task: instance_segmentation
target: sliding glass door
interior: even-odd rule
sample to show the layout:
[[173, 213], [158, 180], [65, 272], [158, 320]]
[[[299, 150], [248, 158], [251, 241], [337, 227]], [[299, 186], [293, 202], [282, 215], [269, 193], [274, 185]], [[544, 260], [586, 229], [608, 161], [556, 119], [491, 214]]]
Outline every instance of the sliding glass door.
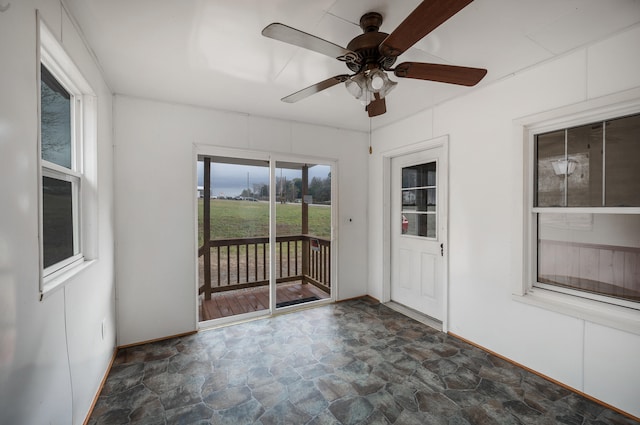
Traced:
[[331, 220], [332, 216], [331, 199], [331, 169], [330, 165], [277, 161], [275, 165], [275, 212], [276, 228], [274, 268], [276, 281], [276, 308], [279, 309], [329, 298], [331, 297]]
[[203, 156], [198, 159], [198, 244], [199, 286], [198, 301], [200, 322], [260, 311], [267, 311], [271, 308], [268, 288], [270, 272], [269, 237], [269, 161]]
[[198, 300], [199, 322], [231, 320], [239, 315], [247, 316], [265, 314], [276, 309], [294, 308], [298, 305], [331, 298], [332, 284], [332, 259], [331, 240], [332, 218], [332, 199], [331, 164], [325, 164], [205, 155], [199, 155], [197, 160], [198, 254]]

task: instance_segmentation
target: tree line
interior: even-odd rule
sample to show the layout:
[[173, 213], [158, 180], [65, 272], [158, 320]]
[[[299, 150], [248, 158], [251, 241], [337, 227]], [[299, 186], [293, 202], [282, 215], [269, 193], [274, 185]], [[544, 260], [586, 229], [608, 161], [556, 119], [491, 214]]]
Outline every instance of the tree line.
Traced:
[[[286, 177], [276, 177], [276, 193], [277, 199], [281, 202], [295, 202], [302, 199], [302, 178], [287, 179]], [[308, 195], [311, 195], [313, 203], [331, 203], [331, 173], [328, 173], [327, 178], [313, 177], [309, 183], [308, 191]], [[268, 200], [269, 194], [269, 187], [267, 184], [255, 183], [252, 189], [244, 189], [240, 196], [254, 198], [264, 200]]]

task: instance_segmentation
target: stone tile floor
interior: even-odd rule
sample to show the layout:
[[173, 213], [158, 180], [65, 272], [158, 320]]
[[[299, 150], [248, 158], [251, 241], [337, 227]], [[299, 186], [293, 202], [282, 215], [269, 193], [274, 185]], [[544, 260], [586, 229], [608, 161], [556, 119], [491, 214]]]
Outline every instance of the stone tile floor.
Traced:
[[202, 332], [192, 335], [120, 350], [88, 424], [295, 424], [403, 424], [632, 424], [636, 422], [452, 337], [436, 331], [381, 305], [361, 299]]

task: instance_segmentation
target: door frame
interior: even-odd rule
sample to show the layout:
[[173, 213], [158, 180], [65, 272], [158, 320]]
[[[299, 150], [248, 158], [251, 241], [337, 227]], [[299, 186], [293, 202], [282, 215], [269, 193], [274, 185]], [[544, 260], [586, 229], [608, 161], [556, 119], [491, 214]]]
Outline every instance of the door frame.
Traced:
[[391, 164], [393, 158], [436, 148], [442, 148], [442, 157], [439, 165], [445, 177], [444, 185], [439, 185], [438, 190], [443, 192], [443, 204], [446, 208], [446, 214], [439, 215], [441, 222], [439, 226], [442, 232], [442, 241], [444, 248], [442, 278], [443, 300], [442, 313], [443, 311], [442, 331], [446, 333], [448, 329], [449, 315], [449, 250], [448, 246], [449, 220], [449, 136], [445, 135], [381, 152], [383, 164], [383, 258], [382, 303], [391, 302], [391, 257], [392, 253], [391, 240], [392, 225], [391, 220], [392, 211]]
[[[335, 302], [338, 298], [339, 283], [338, 278], [339, 261], [338, 244], [338, 181], [339, 177], [338, 168], [338, 160], [334, 159], [309, 155], [301, 155], [276, 152], [233, 148], [221, 146], [194, 143], [192, 151], [192, 182], [191, 193], [197, 186], [197, 162], [200, 155], [265, 161], [269, 163], [270, 199], [269, 229], [270, 247], [275, 250], [275, 243], [275, 191], [271, 189], [275, 186], [275, 163], [280, 162], [317, 163], [331, 166], [331, 219], [332, 223], [331, 234], [331, 296], [327, 299], [314, 302], [314, 305], [321, 305]], [[192, 298], [195, 305], [194, 314], [194, 329], [200, 330], [260, 318], [273, 316], [308, 307], [303, 304], [276, 310], [275, 287], [275, 268], [270, 267], [270, 281], [269, 288], [270, 308], [260, 311], [240, 314], [203, 322], [199, 322], [197, 299], [199, 283], [198, 250], [198, 215], [197, 198], [193, 200], [193, 222], [194, 274], [195, 278], [192, 287]], [[270, 251], [270, 258], [274, 258], [274, 253]]]

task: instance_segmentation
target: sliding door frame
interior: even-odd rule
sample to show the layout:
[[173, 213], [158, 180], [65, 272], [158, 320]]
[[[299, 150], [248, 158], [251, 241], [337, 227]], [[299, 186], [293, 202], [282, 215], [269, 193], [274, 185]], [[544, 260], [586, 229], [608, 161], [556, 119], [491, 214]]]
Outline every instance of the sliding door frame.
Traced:
[[198, 200], [196, 196], [193, 203], [194, 255], [195, 280], [193, 284], [193, 299], [196, 304], [194, 321], [197, 329], [205, 329], [284, 313], [301, 308], [305, 308], [308, 304], [302, 304], [276, 309], [276, 270], [274, 263], [276, 256], [276, 185], [276, 163], [281, 162], [288, 162], [327, 165], [331, 167], [331, 259], [331, 290], [329, 298], [313, 302], [314, 306], [335, 302], [338, 289], [338, 247], [337, 240], [338, 194], [337, 190], [338, 172], [337, 160], [333, 159], [302, 155], [295, 155], [261, 151], [238, 149], [208, 145], [194, 144], [192, 157], [193, 177], [191, 191], [194, 192], [198, 185], [197, 164], [199, 156], [221, 157], [265, 161], [269, 163], [269, 248], [270, 252], [269, 261], [269, 300], [270, 308], [266, 310], [235, 315], [218, 319], [200, 322], [197, 303], [199, 283], [198, 250]]

